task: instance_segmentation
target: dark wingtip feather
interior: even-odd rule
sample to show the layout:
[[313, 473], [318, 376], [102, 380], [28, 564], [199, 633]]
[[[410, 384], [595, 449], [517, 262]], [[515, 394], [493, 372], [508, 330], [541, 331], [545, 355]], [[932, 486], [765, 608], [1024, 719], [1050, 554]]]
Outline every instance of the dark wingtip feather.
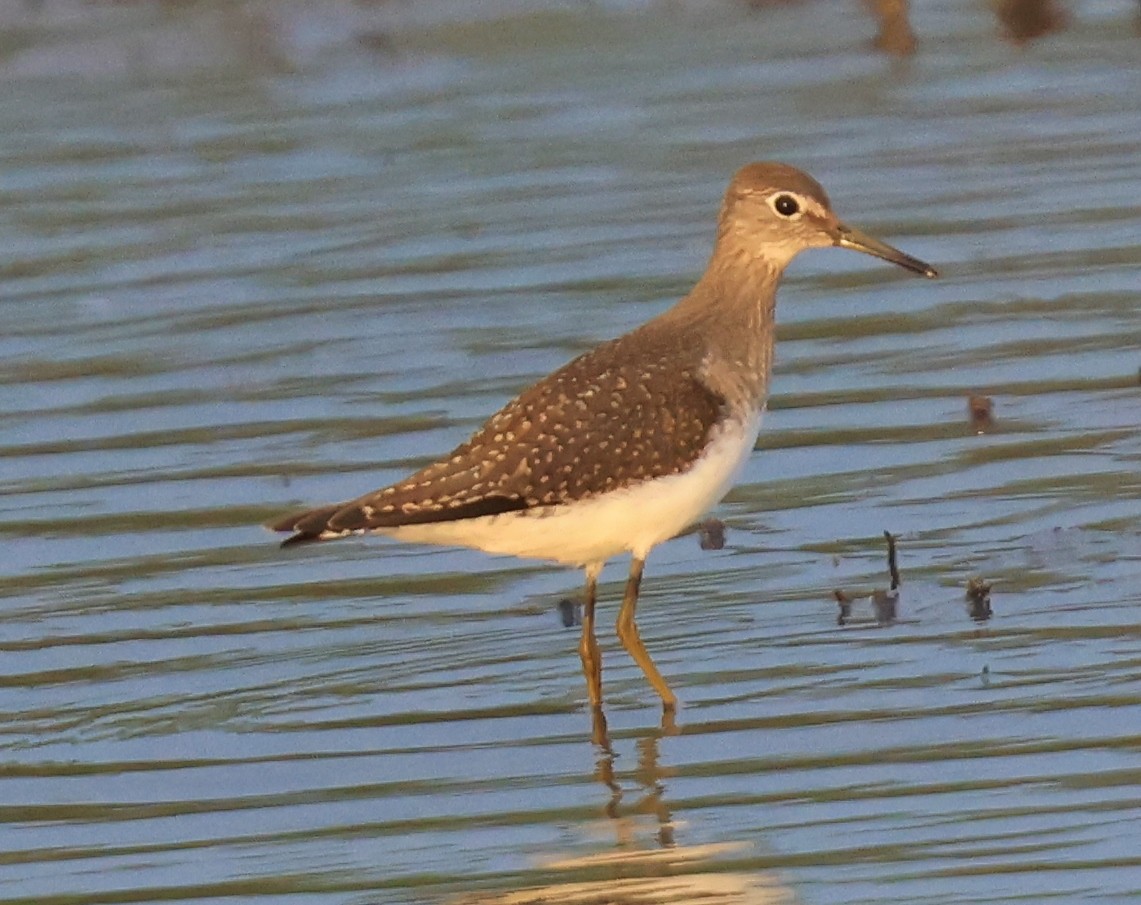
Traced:
[[307, 543], [316, 542], [320, 541], [320, 536], [316, 534], [298, 532], [287, 538], [281, 542], [280, 547], [285, 548]]
[[267, 527], [276, 532], [296, 532], [281, 543], [282, 548], [321, 540], [320, 535], [325, 531], [329, 521], [345, 504], [341, 503], [307, 510], [296, 511], [285, 517], [269, 523]]
[[305, 513], [301, 512], [294, 512], [288, 516], [265, 523], [265, 527], [269, 530], [276, 532], [281, 532], [294, 531], [297, 524], [304, 517]]
[[527, 509], [529, 504], [521, 498], [491, 495], [459, 505], [446, 506], [428, 506], [408, 511], [404, 509], [378, 516], [359, 505], [340, 503], [308, 510], [297, 511], [285, 517], [269, 523], [266, 527], [279, 532], [293, 532], [280, 546], [287, 547], [326, 540], [379, 528], [390, 528], [447, 521], [454, 521]]
[[[362, 506], [346, 506], [332, 515], [325, 526], [331, 531], [353, 533], [380, 528], [395, 528], [407, 526], [456, 521], [523, 510], [529, 507], [528, 501], [518, 497], [499, 496], [494, 494], [473, 499], [469, 502], [445, 505], [428, 503], [412, 508], [401, 508], [389, 513], [368, 511]], [[310, 527], [308, 523], [297, 525], [299, 531], [307, 531]]]

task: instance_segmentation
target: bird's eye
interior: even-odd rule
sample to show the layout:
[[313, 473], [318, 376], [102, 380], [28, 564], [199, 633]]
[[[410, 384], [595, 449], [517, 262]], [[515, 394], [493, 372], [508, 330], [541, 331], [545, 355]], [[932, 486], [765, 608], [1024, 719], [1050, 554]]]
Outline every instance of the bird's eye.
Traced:
[[787, 194], [780, 194], [773, 201], [773, 208], [779, 214], [785, 217], [791, 217], [799, 213], [800, 207], [795, 197]]

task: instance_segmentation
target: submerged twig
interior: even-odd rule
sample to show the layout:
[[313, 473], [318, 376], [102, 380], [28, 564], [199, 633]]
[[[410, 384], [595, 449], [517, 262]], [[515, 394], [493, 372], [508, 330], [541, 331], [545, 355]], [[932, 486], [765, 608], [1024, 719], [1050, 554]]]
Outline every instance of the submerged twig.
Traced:
[[888, 545], [888, 566], [891, 584], [890, 589], [895, 592], [899, 587], [901, 582], [897, 564], [896, 545], [896, 538], [886, 529], [883, 533]]
[[899, 589], [902, 583], [897, 561], [896, 537], [886, 530], [883, 533], [888, 545], [888, 569], [890, 580], [890, 589], [875, 589], [867, 593], [855, 594], [839, 589], [833, 590], [833, 595], [840, 608], [837, 624], [843, 626], [850, 622], [853, 601], [865, 597], [871, 600], [876, 622], [880, 625], [892, 624], [897, 619], [900, 594]]

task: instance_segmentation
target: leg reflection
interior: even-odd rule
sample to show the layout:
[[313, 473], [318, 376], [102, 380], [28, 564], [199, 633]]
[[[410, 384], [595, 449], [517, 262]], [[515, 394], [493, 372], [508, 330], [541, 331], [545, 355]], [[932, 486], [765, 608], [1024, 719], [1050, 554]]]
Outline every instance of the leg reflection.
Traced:
[[593, 705], [592, 710], [592, 728], [591, 741], [604, 753], [613, 758], [605, 715], [601, 705]]
[[613, 820], [617, 844], [621, 848], [639, 848], [637, 841], [639, 816], [651, 815], [657, 823], [656, 840], [661, 848], [671, 848], [675, 845], [672, 813], [665, 803], [666, 788], [663, 780], [674, 772], [661, 768], [659, 760], [660, 733], [655, 733], [636, 740], [637, 764], [629, 777], [640, 791], [639, 797], [623, 806], [624, 792], [615, 767], [615, 755], [608, 741], [599, 747], [594, 774], [606, 789], [608, 796], [604, 810], [607, 817]]
[[665, 787], [662, 781], [666, 774], [659, 764], [659, 735], [654, 735], [637, 740], [638, 764], [634, 778], [645, 791], [643, 795], [634, 805], [634, 812], [653, 815], [658, 823], [657, 840], [662, 847], [673, 847], [675, 843], [673, 830], [672, 815], [664, 800]]

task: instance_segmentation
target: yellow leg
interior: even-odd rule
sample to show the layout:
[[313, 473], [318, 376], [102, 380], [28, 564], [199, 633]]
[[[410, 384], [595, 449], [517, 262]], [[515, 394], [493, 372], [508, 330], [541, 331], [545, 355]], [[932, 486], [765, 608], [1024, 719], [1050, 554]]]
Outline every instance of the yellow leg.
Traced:
[[601, 657], [595, 634], [595, 611], [597, 587], [597, 579], [602, 567], [593, 565], [586, 568], [586, 598], [584, 603], [579, 651], [591, 706], [597, 711], [601, 706]]
[[622, 645], [640, 667], [648, 680], [661, 697], [664, 711], [671, 711], [675, 709], [677, 700], [651, 659], [640, 637], [635, 619], [635, 612], [645, 560], [634, 557], [632, 561], [629, 575], [617, 623], [617, 633]]

